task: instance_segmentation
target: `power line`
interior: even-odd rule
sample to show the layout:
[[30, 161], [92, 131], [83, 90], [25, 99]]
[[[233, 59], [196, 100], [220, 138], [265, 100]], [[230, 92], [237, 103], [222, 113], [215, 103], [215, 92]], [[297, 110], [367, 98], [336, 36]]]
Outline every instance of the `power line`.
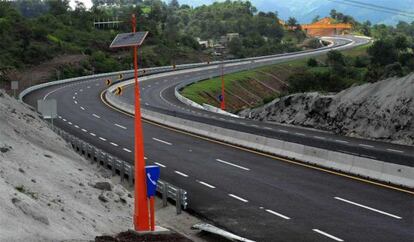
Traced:
[[383, 9], [385, 10], [389, 10], [397, 12], [401, 12], [409, 14], [414, 14], [414, 12], [405, 11], [400, 9], [390, 8], [392, 7], [387, 7], [370, 3], [366, 3], [358, 1], [352, 0], [343, 0], [341, 1], [347, 2], [351, 2], [357, 4], [371, 6], [375, 8]]
[[356, 3], [346, 2], [350, 0], [346, 0], [340, 1], [338, 0], [328, 0], [328, 1], [351, 6], [367, 9], [379, 12], [389, 13], [390, 14], [394, 14], [411, 18], [414, 18], [414, 13], [412, 14], [408, 14], [409, 12], [402, 11], [398, 10], [395, 10], [391, 8], [384, 7], [378, 8], [380, 7], [374, 7], [368, 4], [360, 3]]

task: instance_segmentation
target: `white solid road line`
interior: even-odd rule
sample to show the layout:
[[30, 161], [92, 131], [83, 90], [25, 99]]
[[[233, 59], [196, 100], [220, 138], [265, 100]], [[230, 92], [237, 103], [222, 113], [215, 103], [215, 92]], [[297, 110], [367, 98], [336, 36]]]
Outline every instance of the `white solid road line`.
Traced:
[[133, 152], [132, 151], [126, 148], [123, 148], [123, 150], [129, 153]]
[[105, 141], [106, 141], [106, 139], [102, 137], [99, 137], [100, 140]]
[[280, 217], [284, 219], [289, 220], [290, 218], [286, 216], [281, 214], [269, 209], [264, 210], [269, 213]]
[[124, 126], [120, 125], [116, 123], [114, 125], [122, 129], [126, 129], [124, 130], [128, 129]]
[[175, 171], [175, 173], [184, 177], [188, 177], [188, 175], [179, 171]]
[[166, 141], [159, 139], [153, 137], [152, 139], [161, 143], [168, 144], [166, 145], [171, 145], [173, 144]]
[[228, 194], [229, 196], [234, 198], [245, 203], [246, 203], [248, 202], [249, 201], [245, 199], [240, 197], [233, 194]]
[[166, 166], [160, 163], [156, 162], [153, 163], [161, 167], [166, 168]]
[[196, 181], [199, 183], [210, 188], [214, 189], [216, 187], [212, 185], [202, 181]]
[[345, 241], [339, 238], [329, 234], [325, 232], [318, 229], [312, 229], [313, 231], [323, 235], [334, 240], [339, 241]]
[[245, 170], [250, 171], [250, 169], [245, 167], [234, 164], [220, 159], [217, 159], [215, 160], [221, 163], [225, 164], [241, 169]]
[[402, 219], [402, 217], [391, 214], [380, 210], [376, 209], [354, 202], [338, 197], [333, 197], [336, 199], [353, 205], [367, 209], [378, 213], [392, 217], [398, 219]]
[[95, 114], [92, 114], [93, 117], [94, 115], [94, 117], [99, 119], [101, 117]]
[[389, 151], [399, 153], [404, 153], [404, 151], [392, 149], [386, 149]]
[[97, 134], [91, 133], [90, 134], [90, 135], [95, 137], [96, 135]]
[[116, 147], [118, 147], [118, 144], [111, 142], [110, 143], [110, 144]]

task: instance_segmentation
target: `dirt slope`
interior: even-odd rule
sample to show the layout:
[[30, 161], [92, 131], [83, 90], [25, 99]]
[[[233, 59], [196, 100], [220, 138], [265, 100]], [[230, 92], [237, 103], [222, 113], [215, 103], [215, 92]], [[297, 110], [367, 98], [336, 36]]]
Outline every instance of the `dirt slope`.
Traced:
[[340, 134], [382, 140], [411, 145], [414, 145], [414, 74], [401, 78], [392, 78], [374, 83], [370, 83], [349, 88], [335, 95], [324, 95], [317, 93], [305, 93], [289, 95], [273, 101], [262, 107], [252, 110], [245, 110], [241, 112], [242, 116], [249, 117], [253, 119], [258, 120], [297, 125], [331, 131]]

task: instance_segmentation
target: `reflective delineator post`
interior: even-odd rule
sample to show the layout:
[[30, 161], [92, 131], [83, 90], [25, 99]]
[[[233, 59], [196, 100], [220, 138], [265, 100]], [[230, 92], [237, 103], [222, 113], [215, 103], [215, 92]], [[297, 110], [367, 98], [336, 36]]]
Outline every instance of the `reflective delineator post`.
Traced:
[[[135, 116], [134, 120], [135, 142], [135, 175], [135, 195], [134, 224], [135, 230], [140, 231], [150, 231], [149, 222], [149, 216], [146, 186], [146, 179], [144, 153], [144, 148], [142, 126], [141, 118], [140, 101], [140, 94], [138, 78], [138, 50], [137, 52], [138, 46], [133, 46], [134, 62], [134, 73], [135, 85], [134, 89], [135, 97]], [[136, 18], [134, 13], [132, 16], [132, 28], [134, 34], [136, 31]]]

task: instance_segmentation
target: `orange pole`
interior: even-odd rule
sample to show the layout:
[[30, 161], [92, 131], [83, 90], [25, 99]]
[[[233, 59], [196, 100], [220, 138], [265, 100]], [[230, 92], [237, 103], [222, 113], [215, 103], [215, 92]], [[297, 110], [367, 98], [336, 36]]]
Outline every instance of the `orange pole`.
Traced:
[[[147, 196], [147, 192], [145, 172], [144, 147], [142, 127], [141, 119], [140, 100], [140, 95], [138, 77], [138, 62], [137, 51], [138, 47], [134, 45], [134, 59], [135, 97], [135, 116], [134, 120], [135, 142], [135, 175], [135, 193], [134, 216], [134, 224], [135, 230], [140, 231], [149, 231], [149, 216]], [[136, 32], [136, 20], [135, 15], [132, 15], [132, 28], [133, 32]]]
[[222, 66], [221, 70], [222, 68], [221, 75], [221, 96], [222, 94], [221, 109], [224, 110], [225, 110], [225, 93], [224, 76], [224, 64], [223, 55], [222, 57]]
[[150, 209], [151, 219], [150, 221], [151, 231], [155, 231], [155, 209], [154, 205], [155, 206], [154, 198], [153, 195], [150, 199]]

